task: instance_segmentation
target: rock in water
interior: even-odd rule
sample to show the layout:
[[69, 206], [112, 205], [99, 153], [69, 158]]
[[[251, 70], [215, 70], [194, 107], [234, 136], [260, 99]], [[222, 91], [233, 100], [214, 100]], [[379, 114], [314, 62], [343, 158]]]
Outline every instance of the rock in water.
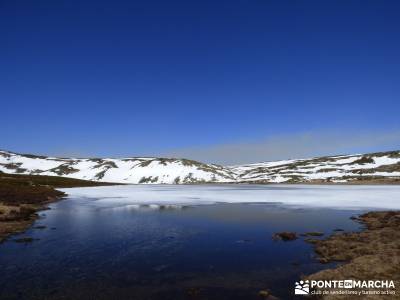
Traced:
[[273, 239], [276, 240], [289, 241], [296, 240], [298, 238], [296, 233], [294, 232], [279, 232], [281, 233], [276, 233], [273, 235]]

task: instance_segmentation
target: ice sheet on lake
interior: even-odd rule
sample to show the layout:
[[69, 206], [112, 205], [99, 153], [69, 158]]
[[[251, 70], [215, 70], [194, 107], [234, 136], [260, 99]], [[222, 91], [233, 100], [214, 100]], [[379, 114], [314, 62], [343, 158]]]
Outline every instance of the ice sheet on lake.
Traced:
[[379, 209], [400, 209], [400, 186], [389, 185], [383, 186], [372, 186], [294, 185], [184, 185], [177, 186], [157, 185], [148, 186], [140, 185], [125, 185], [123, 186], [113, 186], [78, 188], [60, 189], [67, 193], [69, 198], [88, 198], [103, 206], [125, 205], [150, 205], [154, 207], [162, 205], [194, 205], [224, 203], [280, 203], [288, 205], [312, 207], [325, 207], [341, 209], [358, 209], [362, 208]]

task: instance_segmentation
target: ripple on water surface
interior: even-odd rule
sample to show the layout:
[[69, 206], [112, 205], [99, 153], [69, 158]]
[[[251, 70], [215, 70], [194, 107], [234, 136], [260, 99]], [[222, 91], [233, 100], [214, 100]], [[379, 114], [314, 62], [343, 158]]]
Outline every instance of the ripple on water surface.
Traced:
[[[311, 245], [304, 242], [303, 237], [291, 242], [274, 241], [271, 237], [275, 232], [286, 231], [305, 232], [316, 231], [331, 234], [334, 229], [357, 230], [359, 225], [348, 218], [362, 211], [286, 207], [277, 203], [239, 204], [221, 204], [194, 206], [182, 205], [159, 206], [124, 204], [116, 201], [115, 205], [104, 205], [94, 199], [77, 198], [60, 201], [51, 205], [52, 209], [44, 212], [45, 216], [37, 221], [35, 226], [47, 226], [40, 230], [33, 227], [24, 234], [12, 238], [0, 246], [0, 299], [189, 299], [258, 299], [257, 291], [268, 289], [275, 295], [284, 299], [292, 296], [294, 282], [303, 274], [311, 273], [329, 266], [316, 263]], [[32, 243], [22, 244], [12, 241], [22, 236], [36, 238]]]

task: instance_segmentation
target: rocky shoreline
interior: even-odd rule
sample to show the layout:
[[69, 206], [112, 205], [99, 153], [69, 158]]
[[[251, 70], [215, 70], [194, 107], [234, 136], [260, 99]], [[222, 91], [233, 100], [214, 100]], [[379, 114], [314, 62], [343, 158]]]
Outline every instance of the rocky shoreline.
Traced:
[[63, 192], [56, 190], [56, 188], [69, 187], [76, 187], [110, 185], [109, 183], [102, 183], [58, 177], [50, 176], [20, 175], [8, 174], [0, 173], [0, 243], [6, 240], [10, 235], [22, 232], [29, 228], [38, 217], [37, 212], [46, 208], [49, 203], [60, 200], [67, 195]]
[[5, 204], [0, 204], [0, 243], [6, 240], [10, 235], [23, 232], [31, 226], [34, 221], [38, 218], [37, 212], [46, 209], [46, 205], [52, 202], [62, 198], [63, 197], [55, 198], [51, 200], [46, 199], [46, 201], [41, 204], [37, 204], [33, 205], [29, 204], [9, 205]]
[[[318, 258], [321, 263], [335, 262], [341, 262], [336, 268], [323, 270], [304, 278], [310, 280], [344, 280], [348, 279], [359, 280], [393, 280], [397, 288], [400, 287], [400, 211], [375, 211], [363, 214], [353, 219], [364, 226], [363, 230], [359, 232], [343, 232], [339, 231], [327, 238], [322, 240], [312, 239], [310, 241], [314, 246]], [[348, 299], [346, 295], [327, 295], [322, 299]], [[367, 295], [362, 299], [382, 299], [382, 295]], [[388, 296], [384, 299], [395, 299], [389, 297], [399, 297], [399, 295], [394, 296]]]

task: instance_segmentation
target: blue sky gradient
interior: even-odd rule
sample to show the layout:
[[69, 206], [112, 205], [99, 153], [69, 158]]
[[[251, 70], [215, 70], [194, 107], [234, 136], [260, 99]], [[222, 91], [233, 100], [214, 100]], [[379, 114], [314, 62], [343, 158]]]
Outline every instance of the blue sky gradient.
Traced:
[[[199, 158], [190, 149], [208, 149], [216, 145], [253, 144], [284, 136], [290, 141], [294, 135], [310, 134], [316, 138], [325, 134], [347, 132], [347, 140], [352, 141], [351, 133], [357, 136], [372, 132], [371, 138], [388, 134], [392, 137], [384, 142], [355, 145], [350, 143], [347, 151], [363, 151], [400, 148], [400, 34], [399, 1], [129, 1], [0, 1], [0, 32], [2, 39], [0, 50], [0, 89], [2, 128], [0, 148], [21, 152], [64, 155], [97, 156], [171, 155], [177, 153], [192, 158]], [[333, 146], [317, 154], [332, 154], [343, 149], [337, 148]], [[292, 152], [284, 155], [296, 156], [296, 147], [291, 145]], [[311, 148], [300, 156], [316, 153]], [[264, 160], [273, 159], [266, 152]], [[206, 156], [206, 160], [222, 160]], [[263, 154], [253, 159], [263, 159]]]

